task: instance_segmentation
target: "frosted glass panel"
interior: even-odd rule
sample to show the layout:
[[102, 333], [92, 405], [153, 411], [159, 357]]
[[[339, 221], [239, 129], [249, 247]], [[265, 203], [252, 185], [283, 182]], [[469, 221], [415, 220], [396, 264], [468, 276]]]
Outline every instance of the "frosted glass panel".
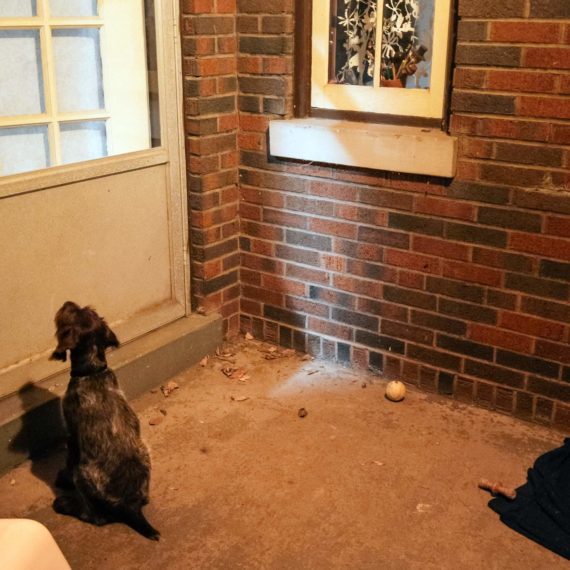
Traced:
[[0, 0], [0, 17], [28, 17], [37, 15], [36, 4], [36, 0]]
[[56, 73], [56, 83], [58, 108], [62, 112], [69, 112], [100, 109], [104, 108], [99, 33], [99, 29], [86, 29], [72, 28], [53, 30], [53, 44]]
[[97, 0], [50, 0], [50, 10], [52, 16], [60, 17], [97, 16]]
[[106, 127], [104, 121], [85, 121], [85, 122], [61, 124], [60, 128], [62, 156], [62, 162], [65, 164], [88, 160], [91, 160], [107, 156]]
[[47, 167], [49, 166], [49, 154], [48, 131], [47, 126], [28, 126], [30, 127], [6, 128], [0, 128], [0, 175], [6, 175], [29, 171]]
[[36, 114], [44, 112], [43, 83], [41, 69], [41, 62], [39, 32], [32, 30], [0, 30], [0, 116], [10, 116], [24, 114]]

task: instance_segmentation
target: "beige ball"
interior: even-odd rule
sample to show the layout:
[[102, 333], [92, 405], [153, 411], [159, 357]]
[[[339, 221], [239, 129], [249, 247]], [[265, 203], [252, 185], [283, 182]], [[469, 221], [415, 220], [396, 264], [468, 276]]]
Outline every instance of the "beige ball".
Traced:
[[390, 381], [386, 387], [386, 397], [390, 400], [396, 402], [403, 400], [405, 396], [406, 392], [406, 387], [402, 382], [398, 381]]

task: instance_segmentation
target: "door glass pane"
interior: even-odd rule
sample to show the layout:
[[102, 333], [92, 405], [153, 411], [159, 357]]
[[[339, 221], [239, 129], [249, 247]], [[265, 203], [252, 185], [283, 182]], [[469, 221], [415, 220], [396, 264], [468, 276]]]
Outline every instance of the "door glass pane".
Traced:
[[100, 158], [107, 156], [107, 139], [105, 121], [84, 121], [86, 122], [69, 123], [60, 125], [60, 131], [62, 155], [62, 162], [65, 164]]
[[97, 0], [50, 0], [50, 11], [52, 16], [59, 17], [72, 17], [93, 16], [97, 16]]
[[36, 0], [0, 0], [0, 17], [24, 17], [35, 16], [37, 15]]
[[334, 24], [331, 28], [329, 79], [331, 83], [373, 86], [375, 59], [377, 0], [339, 0], [332, 5], [336, 5], [336, 16], [333, 20]]
[[45, 111], [43, 91], [39, 32], [35, 30], [0, 30], [0, 116], [8, 116], [28, 114], [39, 114]]
[[0, 175], [6, 175], [29, 171], [49, 167], [49, 154], [48, 131], [47, 126], [25, 126], [27, 127], [7, 128], [0, 128]]
[[99, 30], [91, 28], [72, 28], [70, 29], [57, 29], [52, 32], [56, 75], [57, 104], [60, 112], [71, 112], [102, 109], [104, 105], [101, 58], [100, 51]]
[[389, 0], [384, 4], [383, 15], [381, 77], [381, 85], [389, 87], [424, 88], [429, 88], [430, 84], [434, 9], [434, 0]]

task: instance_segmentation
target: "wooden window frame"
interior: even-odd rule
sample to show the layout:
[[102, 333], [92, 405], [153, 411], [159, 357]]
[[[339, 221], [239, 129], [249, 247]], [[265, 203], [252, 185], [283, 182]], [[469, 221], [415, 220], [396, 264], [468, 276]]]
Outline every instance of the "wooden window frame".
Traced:
[[436, 128], [446, 131], [448, 126], [448, 119], [449, 97], [451, 90], [451, 67], [454, 41], [454, 29], [453, 25], [455, 10], [454, 2], [451, 3], [450, 21], [444, 78], [444, 91], [443, 110], [441, 118], [356, 111], [318, 108], [311, 105], [312, 70], [313, 0], [295, 0], [296, 19], [295, 34], [294, 69], [294, 117], [299, 118], [305, 118], [309, 117], [371, 123], [393, 124], [424, 128]]
[[[45, 109], [43, 113], [23, 115], [0, 116], [0, 128], [11, 128], [27, 126], [46, 126], [48, 130], [49, 152], [49, 168], [64, 166], [61, 154], [61, 125], [87, 121], [101, 121], [105, 123], [107, 156], [100, 159], [148, 149], [152, 146], [148, 95], [149, 89], [146, 58], [144, 20], [144, 0], [136, 5], [125, 3], [113, 3], [106, 0], [98, 0], [99, 16], [51, 16], [49, 10], [49, 0], [37, 0], [37, 14], [33, 16], [0, 18], [0, 30], [37, 30], [39, 35]], [[52, 31], [67, 29], [95, 29], [99, 31], [102, 69], [102, 86], [104, 94], [104, 108], [95, 110], [63, 112], [58, 109]], [[145, 93], [145, 101], [133, 104], [133, 93]], [[124, 81], [125, 69], [129, 69], [129, 81]]]

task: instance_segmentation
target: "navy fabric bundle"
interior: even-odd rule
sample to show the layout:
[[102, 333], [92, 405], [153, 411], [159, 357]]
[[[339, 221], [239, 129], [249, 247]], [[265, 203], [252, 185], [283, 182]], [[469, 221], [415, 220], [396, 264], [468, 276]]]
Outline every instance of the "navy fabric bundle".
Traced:
[[511, 528], [565, 558], [570, 560], [570, 438], [566, 438], [563, 446], [548, 452], [539, 457], [532, 468], [528, 470], [528, 482], [517, 489], [517, 498], [511, 501], [502, 497], [493, 498], [488, 505], [500, 515], [500, 519]]

